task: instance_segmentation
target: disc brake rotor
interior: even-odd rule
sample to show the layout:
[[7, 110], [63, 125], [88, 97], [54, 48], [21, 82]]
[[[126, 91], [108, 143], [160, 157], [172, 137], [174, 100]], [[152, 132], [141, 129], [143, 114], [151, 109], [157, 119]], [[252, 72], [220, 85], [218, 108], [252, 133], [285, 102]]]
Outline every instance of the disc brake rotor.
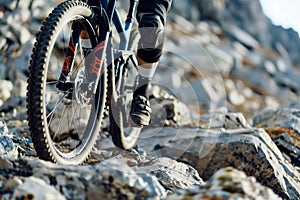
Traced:
[[87, 78], [87, 74], [84, 66], [80, 68], [76, 76], [76, 78], [74, 84], [74, 92], [77, 103], [82, 107], [85, 107], [91, 104], [92, 98], [93, 97], [92, 88], [93, 82], [89, 83], [88, 82]]

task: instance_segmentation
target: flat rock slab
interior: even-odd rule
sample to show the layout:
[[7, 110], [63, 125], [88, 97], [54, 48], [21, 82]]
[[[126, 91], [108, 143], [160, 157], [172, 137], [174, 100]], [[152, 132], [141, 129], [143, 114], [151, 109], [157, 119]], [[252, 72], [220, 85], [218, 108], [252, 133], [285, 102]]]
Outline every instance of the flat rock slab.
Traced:
[[184, 162], [194, 167], [198, 171], [201, 178], [207, 180], [218, 170], [227, 166], [233, 167], [245, 172], [249, 176], [253, 176], [263, 185], [272, 188], [274, 192], [284, 199], [297, 199], [300, 195], [300, 184], [299, 179], [300, 175], [297, 171], [291, 164], [287, 162], [278, 148], [273, 142], [267, 133], [262, 129], [250, 128], [246, 129], [226, 130], [212, 130], [180, 128], [172, 128], [168, 129], [158, 129], [144, 132], [138, 142], [141, 147], [150, 151], [158, 156], [164, 156]]

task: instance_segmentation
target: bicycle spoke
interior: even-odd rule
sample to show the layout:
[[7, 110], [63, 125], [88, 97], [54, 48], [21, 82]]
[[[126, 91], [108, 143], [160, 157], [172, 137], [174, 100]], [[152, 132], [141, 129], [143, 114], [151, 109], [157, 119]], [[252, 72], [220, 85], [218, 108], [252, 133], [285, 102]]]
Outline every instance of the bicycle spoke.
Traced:
[[[83, 116], [81, 115], [82, 109], [80, 109], [79, 105], [77, 103], [73, 103], [78, 105], [74, 105], [74, 111], [73, 115], [74, 115], [72, 122], [76, 123], [75, 122], [75, 119], [80, 119], [80, 116]], [[79, 137], [80, 131], [79, 129], [78, 131], [79, 127], [77, 126], [75, 126], [75, 128], [77, 132], [77, 133]], [[80, 123], [77, 125], [80, 125], [81, 121], [77, 122]], [[75, 114], [78, 113], [78, 115]], [[75, 107], [78, 106], [77, 108]], [[78, 111], [79, 109], [79, 113]]]
[[48, 116], [47, 114], [46, 119], [48, 119], [48, 117], [52, 114], [53, 114], [56, 109], [63, 101], [65, 97], [64, 95], [61, 99], [56, 102], [54, 107], [50, 113], [48, 113]]
[[50, 81], [46, 82], [46, 85], [52, 85], [57, 84], [58, 81]]
[[[58, 132], [59, 133], [62, 122], [62, 120], [59, 120], [58, 128], [57, 129], [53, 136], [53, 139], [58, 138], [60, 137], [57, 137]], [[62, 113], [63, 114], [65, 112], [66, 108], [64, 106]]]

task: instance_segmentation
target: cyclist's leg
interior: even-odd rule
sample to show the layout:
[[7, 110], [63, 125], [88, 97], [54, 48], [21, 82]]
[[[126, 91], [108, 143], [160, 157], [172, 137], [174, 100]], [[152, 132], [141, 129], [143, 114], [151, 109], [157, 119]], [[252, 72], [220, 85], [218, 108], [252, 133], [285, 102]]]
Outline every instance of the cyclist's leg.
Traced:
[[172, 0], [140, 0], [137, 12], [137, 19], [139, 23], [139, 29], [141, 36], [138, 47], [137, 58], [139, 66], [139, 84], [137, 88], [134, 93], [134, 100], [132, 106], [131, 112], [131, 116], [133, 120], [137, 125], [144, 126], [148, 125], [150, 123], [151, 111], [148, 98], [147, 91], [150, 82], [154, 74], [160, 58], [162, 54], [162, 50], [164, 41], [164, 33], [163, 29], [166, 22], [166, 16], [170, 8]]

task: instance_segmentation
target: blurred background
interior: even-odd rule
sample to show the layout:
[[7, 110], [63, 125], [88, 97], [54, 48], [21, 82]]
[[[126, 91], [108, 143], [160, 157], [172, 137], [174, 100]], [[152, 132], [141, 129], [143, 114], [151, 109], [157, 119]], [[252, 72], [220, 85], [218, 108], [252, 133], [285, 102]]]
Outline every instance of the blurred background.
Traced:
[[[295, 0], [279, 1], [259, 0], [247, 1], [243, 0], [173, 0], [173, 6], [168, 18], [168, 23], [166, 27], [167, 37], [165, 48], [165, 54], [154, 80], [161, 85], [169, 89], [190, 108], [196, 107], [195, 115], [222, 108], [232, 111], [240, 111], [250, 120], [256, 112], [263, 109], [283, 107], [298, 107], [298, 94], [300, 90], [300, 56], [300, 43], [299, 34], [293, 29], [298, 29], [297, 24], [296, 8], [299, 3]], [[60, 1], [56, 0], [45, 1], [41, 0], [0, 0], [0, 110], [3, 116], [15, 115], [25, 119], [25, 105], [27, 69], [36, 34], [48, 14]], [[120, 8], [126, 8], [127, 1], [117, 1]]]
[[[133, 152], [120, 151], [113, 146], [109, 135], [102, 134], [92, 153], [93, 162], [104, 161], [85, 168], [69, 166], [56, 167], [43, 162], [30, 162], [38, 160], [29, 131], [26, 110], [26, 91], [29, 62], [36, 35], [47, 16], [61, 0], [0, 0], [0, 173], [0, 198], [9, 199], [40, 198], [31, 194], [25, 197], [24, 192], [55, 195], [57, 200], [61, 192], [67, 199], [82, 199], [103, 196], [103, 199], [144, 199], [144, 196], [160, 199], [178, 189], [184, 189], [193, 186], [191, 190], [175, 192], [169, 199], [187, 199], [216, 198], [225, 199], [238, 197], [252, 199], [276, 199], [271, 191], [259, 185], [267, 186], [284, 199], [299, 199], [300, 143], [299, 109], [291, 109], [300, 107], [299, 101], [300, 83], [300, 47], [298, 15], [299, 0], [173, 0], [173, 5], [168, 17], [164, 54], [152, 83], [160, 87], [152, 87], [151, 107], [154, 111], [152, 121], [164, 127], [152, 127], [144, 129]], [[211, 175], [227, 165], [236, 168], [257, 179], [248, 178], [242, 173], [229, 168], [217, 172], [215, 177]], [[127, 0], [118, 0], [121, 16], [126, 14]], [[193, 187], [202, 184], [202, 179], [208, 183], [203, 187]], [[32, 175], [47, 182], [32, 180]], [[105, 133], [108, 123], [103, 123]], [[57, 189], [49, 188], [50, 184]]]

